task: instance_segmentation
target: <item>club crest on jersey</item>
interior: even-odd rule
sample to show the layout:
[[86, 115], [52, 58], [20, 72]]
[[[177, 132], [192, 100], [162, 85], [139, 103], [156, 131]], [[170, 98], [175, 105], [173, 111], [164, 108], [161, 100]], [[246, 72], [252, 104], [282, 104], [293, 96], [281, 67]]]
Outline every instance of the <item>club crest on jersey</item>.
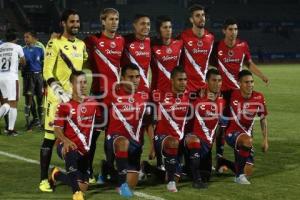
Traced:
[[131, 96], [128, 100], [129, 103], [134, 103], [135, 101], [136, 100], [132, 97]]
[[80, 108], [81, 113], [83, 113], [83, 114], [87, 112], [87, 108], [83, 106], [83, 107]]
[[231, 50], [228, 51], [228, 56], [232, 57], [234, 54], [235, 53]]
[[193, 46], [193, 41], [189, 41], [188, 44], [189, 46]]
[[111, 48], [115, 48], [116, 47], [116, 43], [115, 42], [111, 42], [110, 45]]
[[143, 43], [140, 43], [139, 47], [142, 51], [145, 47]]
[[166, 50], [167, 55], [168, 54], [171, 54], [172, 52], [172, 50], [169, 46]]
[[245, 107], [246, 109], [249, 108], [250, 104], [249, 106], [249, 103], [245, 103], [244, 105], [244, 109]]
[[180, 104], [181, 103], [181, 99], [180, 98], [176, 98], [175, 101], [176, 104]]
[[198, 48], [199, 47], [202, 47], [203, 45], [203, 43], [200, 39], [197, 43]]

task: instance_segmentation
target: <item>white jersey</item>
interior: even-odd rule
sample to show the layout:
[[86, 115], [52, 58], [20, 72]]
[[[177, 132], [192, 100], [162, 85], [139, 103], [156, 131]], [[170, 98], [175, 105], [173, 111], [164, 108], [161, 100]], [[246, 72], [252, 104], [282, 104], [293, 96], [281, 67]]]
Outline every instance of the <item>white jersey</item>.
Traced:
[[19, 45], [9, 42], [5, 42], [0, 45], [0, 79], [5, 80], [18, 80], [18, 73], [19, 59], [22, 57], [24, 57], [24, 53], [22, 47]]

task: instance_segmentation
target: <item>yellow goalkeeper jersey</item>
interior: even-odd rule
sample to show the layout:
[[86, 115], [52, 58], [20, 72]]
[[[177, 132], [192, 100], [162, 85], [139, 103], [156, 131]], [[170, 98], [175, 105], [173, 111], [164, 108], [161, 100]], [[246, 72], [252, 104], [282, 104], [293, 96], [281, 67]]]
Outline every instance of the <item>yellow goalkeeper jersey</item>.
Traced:
[[71, 91], [69, 80], [71, 74], [73, 70], [79, 71], [82, 70], [84, 62], [86, 61], [88, 56], [84, 42], [76, 37], [74, 41], [69, 40], [63, 36], [51, 39], [46, 46], [44, 63], [43, 74], [44, 78], [48, 85], [55, 81], [59, 82], [66, 91]]

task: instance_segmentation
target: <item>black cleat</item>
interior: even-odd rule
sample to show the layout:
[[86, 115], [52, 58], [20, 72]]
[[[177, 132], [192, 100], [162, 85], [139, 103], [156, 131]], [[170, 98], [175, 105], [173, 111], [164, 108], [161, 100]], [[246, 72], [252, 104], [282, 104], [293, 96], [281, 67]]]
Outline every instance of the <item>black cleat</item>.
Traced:
[[192, 186], [193, 188], [200, 189], [204, 189], [208, 188], [208, 184], [203, 182], [201, 179], [197, 179], [199, 180], [193, 181]]

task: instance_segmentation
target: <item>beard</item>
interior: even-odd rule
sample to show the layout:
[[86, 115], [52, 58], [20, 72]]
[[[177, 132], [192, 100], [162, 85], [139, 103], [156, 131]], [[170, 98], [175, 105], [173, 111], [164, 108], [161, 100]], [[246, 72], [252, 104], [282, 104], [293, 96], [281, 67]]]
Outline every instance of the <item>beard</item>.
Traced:
[[72, 27], [72, 28], [67, 29], [67, 33], [73, 36], [76, 36], [77, 35], [79, 31], [79, 27], [77, 28]]

